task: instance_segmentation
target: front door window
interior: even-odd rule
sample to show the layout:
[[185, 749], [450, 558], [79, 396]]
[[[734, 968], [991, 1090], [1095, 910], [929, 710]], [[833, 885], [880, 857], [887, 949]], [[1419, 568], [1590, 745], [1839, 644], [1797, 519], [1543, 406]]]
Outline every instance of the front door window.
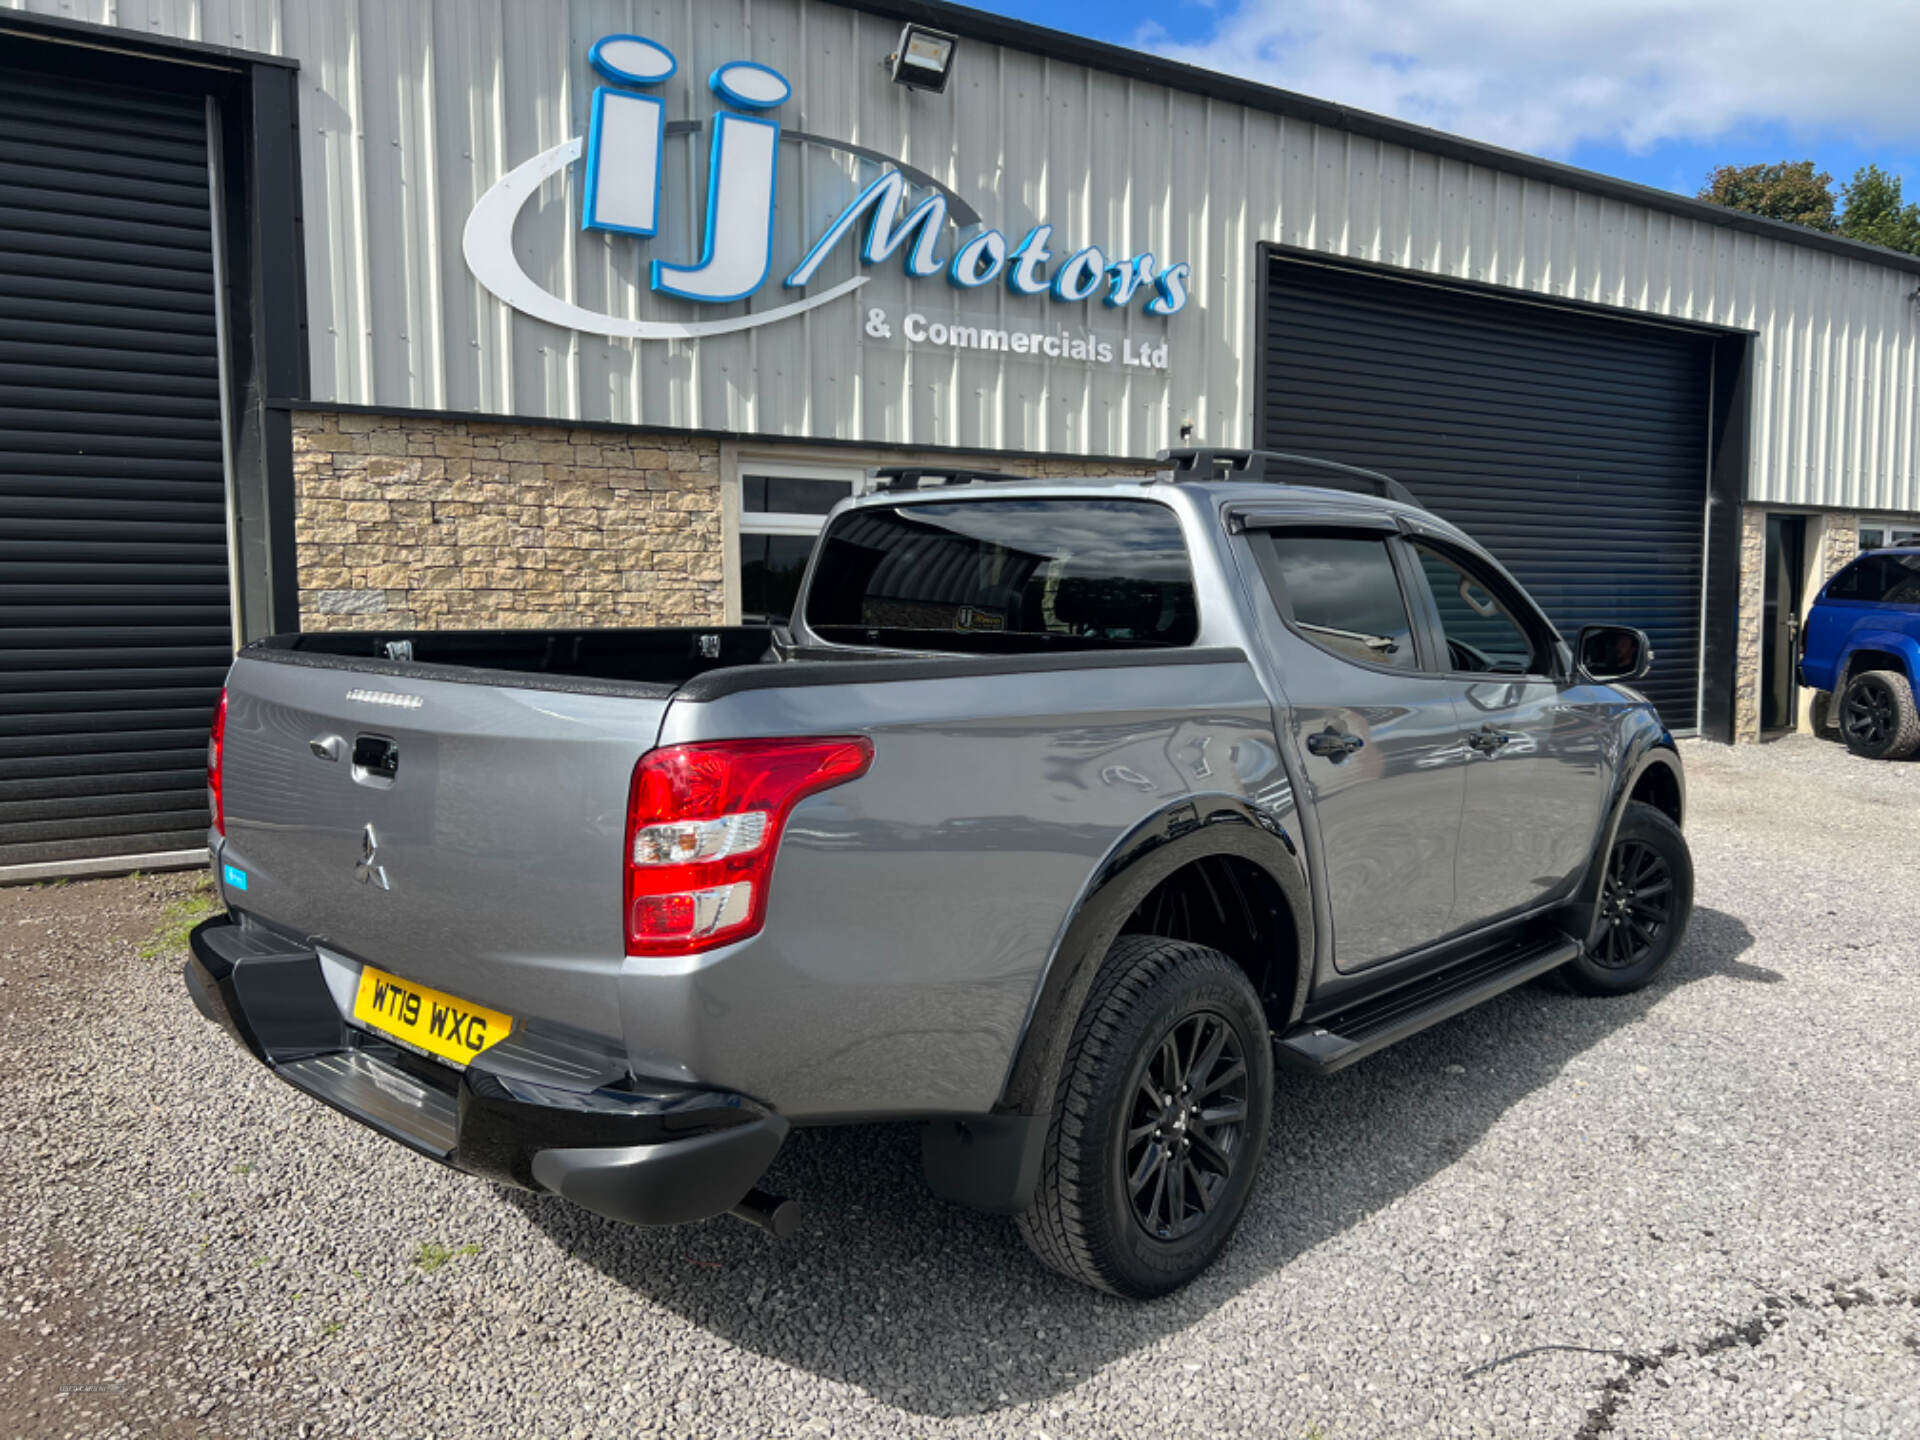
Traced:
[[1440, 622], [1448, 671], [1510, 675], [1545, 674], [1549, 668], [1539, 638], [1530, 632], [1488, 580], [1476, 575], [1455, 559], [1425, 543], [1415, 542], [1414, 548], [1431, 591]]
[[1565, 890], [1590, 859], [1611, 780], [1605, 758], [1615, 704], [1570, 687], [1555, 662], [1551, 629], [1529, 602], [1492, 567], [1462, 550], [1423, 540], [1413, 541], [1443, 667], [1454, 683], [1463, 747], [1467, 755], [1465, 797], [1455, 868], [1457, 895], [1453, 918], [1456, 929], [1482, 924], [1549, 902]]

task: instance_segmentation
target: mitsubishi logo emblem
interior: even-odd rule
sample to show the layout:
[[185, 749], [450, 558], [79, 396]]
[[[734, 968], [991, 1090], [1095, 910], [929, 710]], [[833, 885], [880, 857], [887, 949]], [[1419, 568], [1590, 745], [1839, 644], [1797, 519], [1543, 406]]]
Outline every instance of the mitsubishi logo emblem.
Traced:
[[369, 823], [364, 828], [361, 844], [362, 857], [355, 865], [355, 876], [361, 883], [376, 885], [383, 890], [391, 890], [385, 867], [377, 862], [378, 842], [373, 826]]

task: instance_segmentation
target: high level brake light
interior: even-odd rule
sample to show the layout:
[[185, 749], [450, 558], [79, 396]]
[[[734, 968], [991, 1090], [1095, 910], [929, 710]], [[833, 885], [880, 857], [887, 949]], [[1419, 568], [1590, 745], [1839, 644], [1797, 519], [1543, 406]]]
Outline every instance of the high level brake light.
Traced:
[[225, 833], [223, 795], [223, 766], [224, 732], [226, 723], [228, 702], [224, 687], [212, 722], [207, 751], [207, 782], [209, 803], [214, 830], [224, 839]]
[[625, 859], [626, 937], [630, 955], [685, 955], [708, 950], [756, 934], [764, 924], [770, 874], [786, 819], [799, 800], [865, 775], [874, 758], [871, 740], [860, 736], [799, 739], [762, 739], [673, 746], [648, 752], [635, 767], [630, 794]]

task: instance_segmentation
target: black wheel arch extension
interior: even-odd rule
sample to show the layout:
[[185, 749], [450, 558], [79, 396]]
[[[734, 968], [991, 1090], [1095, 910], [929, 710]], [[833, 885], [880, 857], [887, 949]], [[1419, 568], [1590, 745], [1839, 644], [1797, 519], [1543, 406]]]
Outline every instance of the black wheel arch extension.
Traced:
[[1301, 1013], [1311, 975], [1313, 944], [1311, 899], [1298, 843], [1287, 823], [1237, 797], [1211, 794], [1171, 802], [1139, 823], [1111, 850], [1089, 882], [1050, 957], [994, 1112], [986, 1116], [930, 1120], [921, 1127], [923, 1171], [931, 1189], [942, 1198], [992, 1213], [1018, 1213], [1030, 1205], [1040, 1171], [1054, 1096], [1073, 1028], [1108, 951], [1142, 903], [1172, 877], [1201, 861], [1234, 861], [1254, 866], [1280, 899], [1293, 955], [1287, 1019]]
[[1584, 939], [1593, 922], [1606, 872], [1607, 860], [1629, 805], [1637, 800], [1654, 805], [1678, 825], [1684, 825], [1686, 794], [1684, 772], [1671, 735], [1663, 730], [1629, 752], [1631, 758], [1620, 767], [1618, 781], [1588, 869], [1568, 905], [1569, 933], [1577, 939]]
[[1045, 1115], [1074, 1017], [1078, 1015], [1102, 959], [1138, 909], [1166, 881], [1203, 861], [1228, 861], [1249, 864], [1272, 889], [1285, 913], [1278, 922], [1291, 949], [1291, 975], [1281, 980], [1287, 991], [1281, 1007], [1289, 1020], [1304, 1008], [1313, 951], [1312, 904], [1299, 844], [1286, 823], [1237, 796], [1192, 796], [1169, 804], [1139, 823], [1109, 854], [1090, 881], [1049, 960], [1008, 1073], [997, 1112], [1006, 1114]]

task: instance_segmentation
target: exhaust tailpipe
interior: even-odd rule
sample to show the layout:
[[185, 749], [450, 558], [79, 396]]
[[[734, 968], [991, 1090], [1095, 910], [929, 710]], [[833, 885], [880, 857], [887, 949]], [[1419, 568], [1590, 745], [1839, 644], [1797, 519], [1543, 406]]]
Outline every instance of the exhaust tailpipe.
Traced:
[[794, 1201], [771, 1194], [756, 1187], [726, 1213], [754, 1225], [780, 1241], [788, 1239], [796, 1232], [800, 1216], [800, 1207]]

